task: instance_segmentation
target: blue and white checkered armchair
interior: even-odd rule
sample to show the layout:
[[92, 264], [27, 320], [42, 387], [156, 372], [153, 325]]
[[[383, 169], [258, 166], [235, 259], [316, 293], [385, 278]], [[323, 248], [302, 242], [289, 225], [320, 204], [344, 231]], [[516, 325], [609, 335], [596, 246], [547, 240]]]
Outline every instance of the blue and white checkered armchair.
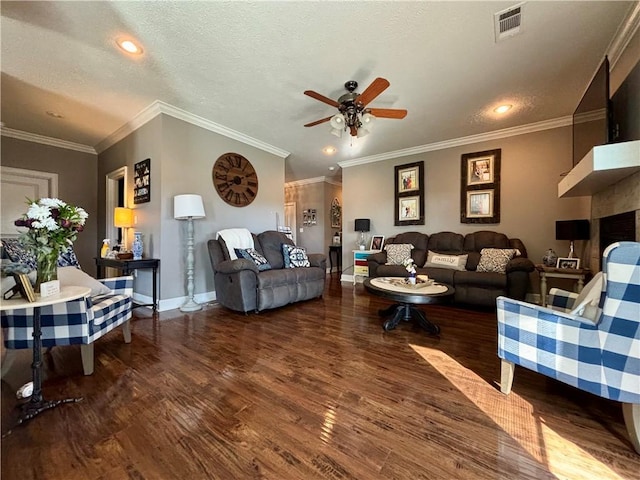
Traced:
[[[636, 451], [640, 454], [640, 242], [618, 242], [610, 246], [603, 252], [603, 270], [583, 289], [588, 293], [579, 297], [584, 300], [576, 306], [577, 294], [551, 289], [550, 308], [534, 305], [503, 297], [497, 298], [498, 334], [498, 356], [501, 360], [501, 391], [506, 394], [510, 393], [516, 364], [602, 397], [623, 403], [624, 419], [630, 439]], [[590, 304], [588, 289], [596, 290], [591, 295], [595, 300]]]
[[[81, 298], [64, 303], [41, 307], [42, 339], [42, 347], [47, 347], [80, 344], [84, 375], [92, 375], [94, 368], [94, 353], [93, 342], [118, 326], [123, 325], [124, 343], [131, 343], [130, 319], [132, 315], [133, 276], [125, 276], [98, 280], [111, 290], [108, 294], [92, 297]], [[33, 335], [32, 313], [26, 309], [2, 310], [1, 319], [4, 341], [7, 352], [2, 368], [3, 374], [9, 369], [15, 358], [16, 349], [33, 348]]]

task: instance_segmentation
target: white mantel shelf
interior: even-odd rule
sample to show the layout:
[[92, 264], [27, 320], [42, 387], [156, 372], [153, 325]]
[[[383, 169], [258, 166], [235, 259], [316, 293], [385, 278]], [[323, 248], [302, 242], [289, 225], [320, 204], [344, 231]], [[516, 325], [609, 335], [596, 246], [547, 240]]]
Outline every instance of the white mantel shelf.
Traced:
[[594, 147], [558, 184], [558, 197], [590, 196], [610, 186], [640, 170], [640, 140], [599, 146]]

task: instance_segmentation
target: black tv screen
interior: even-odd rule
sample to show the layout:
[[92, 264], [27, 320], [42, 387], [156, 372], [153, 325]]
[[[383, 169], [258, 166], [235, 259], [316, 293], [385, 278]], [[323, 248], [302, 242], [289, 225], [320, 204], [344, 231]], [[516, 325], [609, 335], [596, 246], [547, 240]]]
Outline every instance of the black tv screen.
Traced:
[[606, 144], [610, 142], [610, 113], [609, 90], [609, 64], [606, 55], [604, 59], [582, 97], [573, 115], [573, 166], [580, 162], [585, 155], [595, 146]]

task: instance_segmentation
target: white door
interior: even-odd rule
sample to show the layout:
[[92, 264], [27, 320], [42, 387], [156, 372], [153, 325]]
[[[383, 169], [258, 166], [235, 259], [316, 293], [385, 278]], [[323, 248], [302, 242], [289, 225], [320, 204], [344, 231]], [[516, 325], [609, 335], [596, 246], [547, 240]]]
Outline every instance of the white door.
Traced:
[[58, 194], [58, 174], [52, 173], [1, 166], [0, 171], [0, 237], [16, 237], [19, 233], [13, 222], [22, 216], [27, 210], [27, 199], [34, 200], [45, 197], [55, 198]]

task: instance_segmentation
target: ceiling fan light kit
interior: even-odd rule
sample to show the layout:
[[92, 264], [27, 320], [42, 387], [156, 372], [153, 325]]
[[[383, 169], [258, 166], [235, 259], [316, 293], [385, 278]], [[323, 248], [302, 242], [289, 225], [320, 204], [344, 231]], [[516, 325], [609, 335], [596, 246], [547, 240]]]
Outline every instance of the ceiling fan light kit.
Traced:
[[348, 93], [344, 94], [335, 101], [316, 92], [307, 90], [304, 94], [338, 109], [339, 113], [329, 117], [306, 124], [305, 127], [311, 127], [329, 121], [331, 126], [331, 134], [341, 138], [343, 131], [349, 131], [351, 136], [360, 138], [370, 133], [371, 128], [377, 117], [386, 118], [403, 119], [408, 111], [400, 109], [383, 109], [365, 108], [368, 104], [390, 86], [389, 82], [385, 79], [377, 77], [362, 94], [353, 92], [359, 84], [355, 80], [348, 81], [344, 85]]

